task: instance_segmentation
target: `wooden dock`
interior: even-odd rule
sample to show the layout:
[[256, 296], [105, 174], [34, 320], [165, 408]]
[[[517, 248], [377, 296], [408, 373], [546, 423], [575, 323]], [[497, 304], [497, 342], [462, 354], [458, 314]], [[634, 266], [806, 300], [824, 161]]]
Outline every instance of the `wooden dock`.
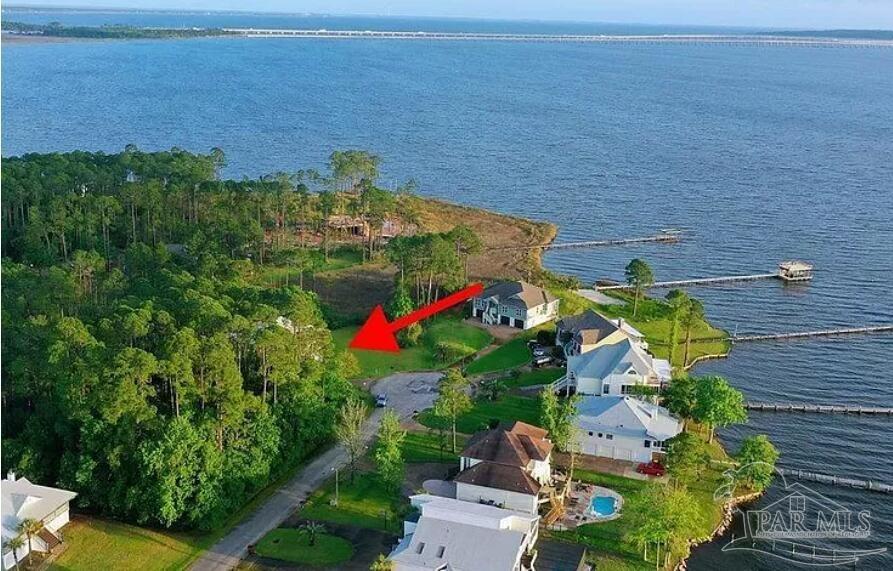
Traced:
[[[708, 285], [769, 279], [781, 279], [777, 272], [767, 273], [743, 275], [700, 278], [681, 280], [655, 282], [648, 286], [648, 289], [657, 288], [669, 288], [698, 285]], [[597, 291], [621, 290], [633, 290], [634, 286], [626, 284], [616, 284], [618, 285], [594, 286]]]
[[768, 412], [789, 412], [812, 413], [827, 413], [877, 415], [886, 415], [893, 416], [893, 407], [868, 407], [860, 405], [830, 405], [796, 404], [791, 403], [783, 404], [775, 403], [747, 402], [744, 407], [749, 410]]
[[779, 473], [786, 478], [793, 478], [804, 481], [808, 481], [837, 486], [854, 488], [889, 494], [893, 492], [893, 485], [866, 480], [848, 478], [816, 473], [800, 470], [775, 468]]
[[621, 239], [597, 240], [581, 241], [557, 243], [521, 246], [504, 246], [485, 248], [485, 251], [533, 250], [535, 249], [544, 250], [577, 249], [612, 246], [618, 246], [643, 243], [676, 243], [682, 238], [677, 234], [663, 233], [651, 236]]
[[893, 325], [878, 325], [874, 326], [869, 326], [810, 331], [772, 334], [744, 335], [735, 335], [728, 338], [732, 343], [774, 340], [780, 340], [819, 337], [859, 334], [889, 332], [893, 332]]

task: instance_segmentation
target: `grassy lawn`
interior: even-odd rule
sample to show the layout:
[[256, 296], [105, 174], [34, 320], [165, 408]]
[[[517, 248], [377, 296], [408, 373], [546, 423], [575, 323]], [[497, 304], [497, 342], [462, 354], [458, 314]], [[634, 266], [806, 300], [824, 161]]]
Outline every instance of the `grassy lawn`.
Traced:
[[324, 486], [313, 493], [308, 501], [300, 511], [300, 516], [309, 519], [357, 526], [396, 533], [400, 530], [402, 523], [401, 517], [405, 511], [405, 499], [400, 496], [399, 491], [387, 490], [374, 472], [358, 472], [352, 485], [348, 470], [343, 470], [340, 475], [339, 506], [330, 505], [335, 496], [335, 482], [333, 477]]
[[270, 532], [260, 540], [256, 547], [257, 554], [263, 556], [293, 563], [324, 567], [332, 566], [349, 560], [353, 554], [353, 548], [350, 542], [340, 537], [323, 533], [316, 534], [315, 545], [310, 545], [310, 539], [308, 534], [299, 529], [287, 528], [277, 528]]
[[107, 520], [77, 517], [64, 530], [67, 549], [49, 566], [52, 571], [91, 571], [97, 569], [114, 569], [122, 571], [153, 569], [183, 569], [203, 550], [210, 546], [216, 538], [211, 539], [209, 535], [163, 532]]
[[520, 375], [507, 377], [503, 380], [508, 388], [518, 388], [552, 383], [565, 374], [566, 368], [553, 368], [546, 368], [534, 369], [520, 373]]
[[[462, 433], [471, 434], [480, 430], [487, 429], [491, 422], [497, 421], [509, 423], [518, 420], [535, 425], [539, 425], [539, 402], [537, 397], [533, 397], [514, 395], [507, 395], [496, 401], [481, 399], [476, 401], [472, 410], [457, 419], [457, 430]], [[434, 426], [433, 415], [430, 410], [421, 413], [418, 418], [419, 422], [427, 426]]]
[[[403, 445], [403, 452], [406, 462], [411, 463], [431, 462], [458, 463], [458, 455], [451, 453], [451, 436], [447, 433], [444, 439], [442, 451], [437, 433], [433, 431], [408, 432]], [[457, 435], [457, 448], [461, 450], [464, 446], [467, 439], [462, 435]]]
[[359, 327], [346, 327], [332, 331], [336, 346], [349, 350], [355, 354], [360, 366], [359, 378], [379, 378], [396, 372], [434, 370], [452, 365], [439, 359], [436, 353], [436, 345], [441, 342], [451, 342], [465, 345], [473, 353], [491, 344], [492, 338], [485, 330], [463, 323], [457, 314], [433, 319], [426, 323], [426, 329], [421, 341], [417, 346], [401, 349], [399, 354], [373, 351], [351, 350], [346, 348]]
[[527, 364], [532, 357], [526, 343], [535, 336], [524, 333], [507, 342], [491, 352], [476, 359], [466, 369], [467, 375], [474, 375], [516, 368]]
[[[559, 540], [586, 545], [590, 550], [590, 556], [595, 561], [597, 568], [618, 571], [636, 571], [654, 568], [654, 563], [645, 562], [640, 551], [625, 539], [631, 530], [630, 522], [633, 518], [629, 517], [632, 507], [628, 500], [645, 489], [647, 482], [583, 470], [575, 470], [574, 477], [581, 481], [604, 486], [620, 493], [626, 501], [622, 516], [615, 520], [603, 523], [583, 525], [571, 531], [558, 531], [548, 532], [549, 536]], [[713, 501], [713, 491], [723, 483], [722, 467], [709, 467], [698, 479], [687, 486], [702, 516], [702, 523], [694, 537], [706, 537], [713, 531], [722, 519], [722, 504]], [[710, 445], [710, 456], [718, 460], [729, 460], [719, 443], [715, 442]]]

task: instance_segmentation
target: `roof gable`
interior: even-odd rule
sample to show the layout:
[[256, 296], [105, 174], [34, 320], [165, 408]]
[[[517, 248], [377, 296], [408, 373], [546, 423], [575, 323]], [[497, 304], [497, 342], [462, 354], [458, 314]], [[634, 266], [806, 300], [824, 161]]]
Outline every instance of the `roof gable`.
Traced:
[[495, 298], [500, 304], [518, 306], [528, 309], [542, 305], [557, 300], [552, 294], [542, 288], [520, 281], [513, 281], [509, 282], [499, 282], [485, 289], [480, 296], [482, 299]]
[[619, 432], [639, 436], [648, 436], [660, 440], [671, 438], [681, 432], [681, 425], [665, 408], [627, 396], [585, 396], [578, 406], [578, 414], [577, 421], [580, 426], [586, 428], [596, 428], [615, 429]]
[[537, 495], [541, 487], [522, 467], [488, 462], [480, 462], [465, 470], [455, 477], [454, 482], [516, 492], [529, 495]]
[[628, 338], [614, 344], [602, 346], [581, 355], [573, 356], [568, 360], [568, 370], [574, 373], [577, 377], [603, 379], [612, 374], [626, 374], [631, 368], [638, 374], [644, 377], [654, 373], [651, 356]]

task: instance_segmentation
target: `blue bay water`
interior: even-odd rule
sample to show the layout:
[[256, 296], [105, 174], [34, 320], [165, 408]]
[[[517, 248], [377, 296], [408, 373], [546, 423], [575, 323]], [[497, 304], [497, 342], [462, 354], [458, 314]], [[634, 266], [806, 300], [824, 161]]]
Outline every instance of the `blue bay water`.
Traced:
[[[198, 39], [170, 41], [100, 41], [3, 46], [3, 155], [78, 149], [117, 151], [132, 142], [145, 149], [180, 147], [201, 152], [220, 145], [229, 156], [225, 175], [237, 177], [323, 165], [333, 148], [365, 148], [384, 157], [384, 181], [419, 179], [421, 193], [558, 223], [558, 241], [647, 235], [668, 226], [686, 230], [682, 243], [554, 252], [544, 258], [548, 268], [591, 280], [622, 277], [623, 267], [634, 256], [651, 261], [659, 280], [769, 271], [782, 259], [799, 257], [816, 263], [816, 279], [809, 285], [785, 287], [773, 281], [692, 290], [719, 326], [742, 333], [790, 331], [893, 322], [889, 282], [893, 269], [893, 50], [783, 48], [683, 45], [607, 45], [296, 40], [288, 39]], [[695, 372], [724, 374], [749, 400], [893, 406], [893, 335], [738, 345], [728, 359], [701, 364]], [[753, 413], [747, 426], [723, 431], [720, 437], [733, 449], [748, 434], [768, 433], [782, 452], [781, 466], [893, 483], [889, 418]], [[815, 489], [855, 510], [873, 511], [873, 540], [855, 547], [893, 546], [893, 504], [887, 496], [815, 485]], [[720, 553], [721, 540], [696, 551], [690, 569], [774, 569], [784, 565], [761, 555]], [[423, 28], [483, 31], [578, 31], [574, 27], [428, 21]], [[404, 21], [338, 19], [342, 28], [410, 29]], [[889, 569], [893, 557], [861, 560], [860, 569]], [[126, 15], [126, 22], [174, 25], [154, 15]], [[275, 25], [231, 17], [225, 25]], [[189, 20], [184, 25], [206, 25], [202, 15]]]

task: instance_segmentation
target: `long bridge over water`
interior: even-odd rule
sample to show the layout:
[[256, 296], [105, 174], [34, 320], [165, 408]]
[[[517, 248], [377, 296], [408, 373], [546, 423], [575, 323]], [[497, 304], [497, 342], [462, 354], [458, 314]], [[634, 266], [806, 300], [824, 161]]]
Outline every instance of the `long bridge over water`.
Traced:
[[224, 32], [231, 35], [264, 38], [285, 37], [290, 38], [341, 39], [417, 40], [440, 41], [490, 41], [513, 42], [550, 42], [604, 44], [693, 44], [808, 47], [839, 47], [862, 48], [893, 47], [893, 40], [850, 38], [750, 35], [672, 34], [640, 35], [530, 34], [496, 33], [444, 32], [368, 30], [288, 29], [265, 28], [224, 28]]

